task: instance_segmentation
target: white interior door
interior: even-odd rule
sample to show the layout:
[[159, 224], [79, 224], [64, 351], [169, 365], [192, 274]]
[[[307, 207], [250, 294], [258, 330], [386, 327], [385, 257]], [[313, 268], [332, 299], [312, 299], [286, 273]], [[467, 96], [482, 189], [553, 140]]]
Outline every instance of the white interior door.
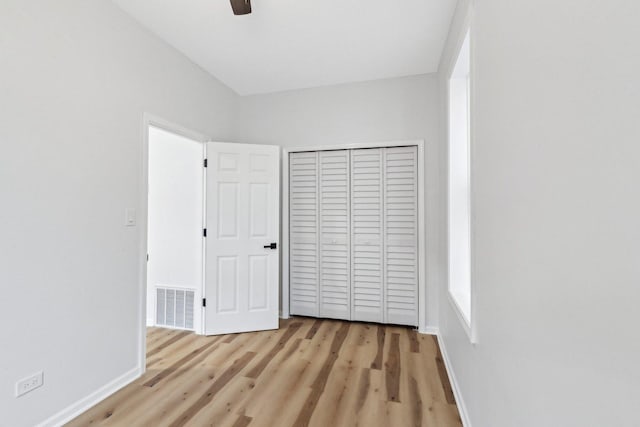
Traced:
[[[279, 147], [275, 146], [209, 142], [207, 146], [206, 212], [207, 235], [205, 239], [206, 252], [205, 273], [205, 331], [208, 335], [274, 329], [278, 329], [279, 261]], [[271, 244], [277, 247], [272, 249]]]

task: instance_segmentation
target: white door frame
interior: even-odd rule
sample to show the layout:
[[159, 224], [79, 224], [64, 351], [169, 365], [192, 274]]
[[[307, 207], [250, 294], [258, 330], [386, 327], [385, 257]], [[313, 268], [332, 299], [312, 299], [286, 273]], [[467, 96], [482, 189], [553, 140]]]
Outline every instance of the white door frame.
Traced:
[[[149, 127], [153, 126], [204, 144], [211, 139], [204, 135], [164, 119], [144, 112], [142, 124], [142, 159], [139, 196], [137, 222], [140, 245], [139, 250], [139, 287], [140, 305], [139, 346], [138, 351], [139, 365], [143, 374], [146, 369], [146, 327], [147, 315], [146, 311], [147, 297], [147, 257], [148, 249], [147, 245], [148, 231], [148, 189], [149, 183], [148, 179], [149, 161]], [[201, 321], [200, 324], [194, 324], [195, 332], [199, 334], [203, 333], [203, 325]], [[202, 310], [200, 302], [196, 298], [194, 310], [197, 306]], [[199, 294], [203, 291], [204, 282], [200, 285]]]
[[282, 245], [282, 284], [281, 317], [285, 319], [290, 316], [289, 303], [290, 292], [289, 281], [289, 153], [301, 152], [390, 147], [417, 146], [418, 152], [418, 262], [419, 269], [418, 276], [418, 332], [427, 334], [426, 317], [426, 297], [427, 293], [426, 282], [426, 233], [425, 215], [426, 211], [425, 198], [425, 175], [424, 140], [409, 140], [405, 141], [396, 141], [365, 143], [358, 143], [339, 145], [289, 148], [283, 149], [282, 168], [283, 173], [282, 180], [282, 235], [281, 239]]

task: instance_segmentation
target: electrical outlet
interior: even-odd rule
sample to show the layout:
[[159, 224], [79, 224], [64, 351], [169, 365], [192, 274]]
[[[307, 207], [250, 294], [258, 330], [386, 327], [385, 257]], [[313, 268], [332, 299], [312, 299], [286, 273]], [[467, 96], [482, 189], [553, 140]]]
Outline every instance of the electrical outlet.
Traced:
[[17, 398], [43, 385], [43, 371], [41, 371], [21, 380], [16, 383], [16, 388], [15, 392]]

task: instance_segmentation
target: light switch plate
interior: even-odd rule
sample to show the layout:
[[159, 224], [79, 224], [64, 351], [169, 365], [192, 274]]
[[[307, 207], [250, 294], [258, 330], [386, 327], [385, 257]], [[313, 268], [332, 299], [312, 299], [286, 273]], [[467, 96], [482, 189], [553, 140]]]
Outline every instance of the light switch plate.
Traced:
[[136, 210], [133, 208], [126, 208], [125, 211], [125, 226], [135, 226], [136, 224]]

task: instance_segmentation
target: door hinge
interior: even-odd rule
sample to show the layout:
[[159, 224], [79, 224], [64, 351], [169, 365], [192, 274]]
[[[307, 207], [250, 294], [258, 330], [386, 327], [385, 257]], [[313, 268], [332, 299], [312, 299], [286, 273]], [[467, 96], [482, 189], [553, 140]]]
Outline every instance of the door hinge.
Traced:
[[206, 307], [206, 298], [203, 298], [202, 301], [202, 306], [205, 307]]
[[205, 158], [203, 162], [203, 165], [205, 168], [208, 167], [208, 159]]
[[203, 230], [203, 237], [207, 237], [207, 230], [205, 227]]

